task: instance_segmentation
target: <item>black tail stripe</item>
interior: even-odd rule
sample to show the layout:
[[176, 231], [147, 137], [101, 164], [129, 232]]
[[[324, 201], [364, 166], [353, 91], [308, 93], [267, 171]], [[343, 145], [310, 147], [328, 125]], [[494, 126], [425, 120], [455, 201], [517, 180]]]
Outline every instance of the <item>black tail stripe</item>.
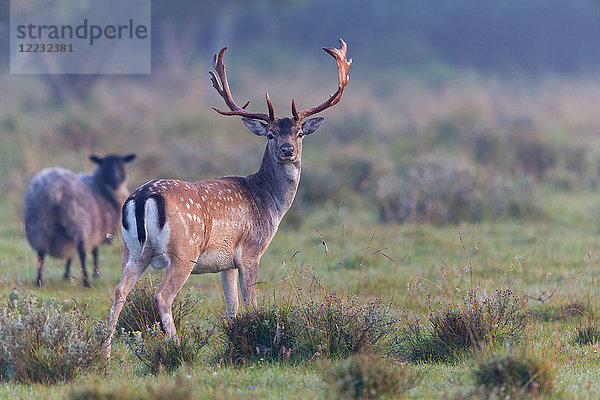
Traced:
[[126, 202], [124, 204], [122, 208], [122, 215], [121, 220], [122, 224], [125, 229], [125, 230], [129, 230], [129, 225], [127, 219], [127, 214], [126, 207], [128, 203], [128, 202], [132, 200], [132, 198], [128, 198]]
[[144, 243], [146, 239], [146, 235], [144, 219], [145, 215], [145, 208], [146, 198], [142, 198], [135, 202], [135, 214], [137, 230], [138, 240], [140, 244]]
[[159, 228], [162, 229], [166, 223], [166, 219], [165, 202], [164, 197], [159, 193], [154, 193], [149, 196], [149, 198], [154, 198], [156, 202], [159, 221]]

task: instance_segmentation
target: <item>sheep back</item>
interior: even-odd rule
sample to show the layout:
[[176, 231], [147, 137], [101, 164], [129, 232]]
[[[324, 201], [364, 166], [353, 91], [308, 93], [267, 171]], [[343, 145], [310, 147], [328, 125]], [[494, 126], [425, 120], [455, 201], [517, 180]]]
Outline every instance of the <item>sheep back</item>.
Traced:
[[76, 246], [79, 241], [83, 241], [86, 252], [99, 245], [106, 240], [107, 233], [114, 233], [119, 216], [118, 210], [103, 195], [91, 175], [82, 174], [78, 175], [67, 169], [59, 167], [45, 168], [33, 178], [27, 189], [25, 205], [25, 216], [26, 237], [35, 250], [40, 251], [57, 258], [70, 258], [77, 255]]

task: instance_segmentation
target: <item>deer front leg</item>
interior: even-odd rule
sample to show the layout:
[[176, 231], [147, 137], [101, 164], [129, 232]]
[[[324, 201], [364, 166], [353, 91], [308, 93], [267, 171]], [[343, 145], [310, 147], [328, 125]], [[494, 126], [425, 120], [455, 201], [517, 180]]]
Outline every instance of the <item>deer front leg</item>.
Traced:
[[232, 318], [236, 316], [239, 307], [238, 292], [237, 286], [238, 284], [238, 269], [230, 269], [221, 272], [222, 284], [224, 292], [226, 303], [228, 317]]
[[256, 288], [259, 265], [259, 258], [247, 258], [242, 260], [242, 264], [239, 268], [240, 283], [244, 305], [247, 311], [249, 311], [255, 308], [257, 304], [256, 295]]

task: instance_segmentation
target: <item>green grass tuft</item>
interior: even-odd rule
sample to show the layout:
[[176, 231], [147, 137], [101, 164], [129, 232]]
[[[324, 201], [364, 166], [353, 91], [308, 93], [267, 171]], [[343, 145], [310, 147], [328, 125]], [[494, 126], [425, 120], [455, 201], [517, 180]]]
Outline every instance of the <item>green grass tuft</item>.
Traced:
[[494, 355], [480, 362], [474, 372], [476, 383], [485, 387], [490, 392], [501, 394], [501, 398], [519, 398], [525, 393], [533, 395], [546, 394], [551, 392], [553, 387], [555, 374], [551, 360], [530, 356], [525, 354], [513, 355]]
[[331, 397], [342, 399], [364, 399], [387, 398], [394, 399], [414, 386], [418, 380], [418, 375], [403, 365], [395, 365], [375, 354], [360, 354], [349, 358], [336, 365], [327, 362], [323, 369], [324, 379], [330, 388], [329, 393], [335, 394]]

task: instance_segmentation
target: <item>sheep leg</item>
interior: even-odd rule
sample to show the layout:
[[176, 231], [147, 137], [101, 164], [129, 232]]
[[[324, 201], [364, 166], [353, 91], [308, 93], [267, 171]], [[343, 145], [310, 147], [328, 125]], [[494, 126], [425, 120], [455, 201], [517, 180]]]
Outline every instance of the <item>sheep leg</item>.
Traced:
[[81, 266], [82, 278], [84, 287], [90, 287], [90, 284], [85, 264], [86, 255], [83, 241], [79, 241], [77, 245], [77, 250], [79, 255]]
[[92, 251], [93, 259], [94, 277], [97, 278], [100, 274], [98, 262], [98, 247], [94, 247]]
[[39, 251], [38, 254], [38, 274], [36, 282], [39, 287], [43, 286], [42, 285], [42, 269], [43, 271], [45, 253], [43, 251]]
[[70, 270], [72, 259], [70, 258], [68, 258], [66, 262], [65, 268], [65, 272], [63, 278], [65, 279], [69, 279], [70, 277]]

